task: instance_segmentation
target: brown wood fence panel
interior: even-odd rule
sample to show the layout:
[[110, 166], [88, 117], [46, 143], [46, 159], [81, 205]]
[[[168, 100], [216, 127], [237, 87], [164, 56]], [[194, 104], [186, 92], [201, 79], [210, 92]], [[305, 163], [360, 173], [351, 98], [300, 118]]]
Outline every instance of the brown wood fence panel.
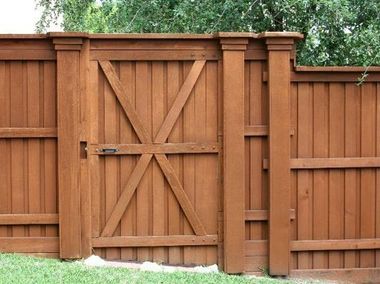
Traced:
[[0, 174], [0, 246], [2, 251], [32, 253], [47, 256], [57, 256], [59, 251], [58, 226], [57, 181], [57, 133], [56, 110], [56, 67], [49, 42], [42, 40], [30, 40], [21, 45], [16, 40], [2, 40], [0, 44], [1, 53], [0, 58]]
[[258, 273], [267, 268], [271, 274], [347, 279], [351, 274], [362, 281], [379, 281], [380, 239], [379, 206], [380, 130], [380, 68], [371, 67], [363, 85], [356, 84], [364, 69], [360, 67], [294, 67], [295, 58], [294, 40], [301, 37], [296, 33], [220, 33], [213, 35], [166, 35], [160, 34], [90, 35], [83, 33], [51, 33], [47, 35], [0, 35], [0, 251], [68, 258], [86, 257], [93, 252], [107, 259], [141, 261], [147, 260], [175, 264], [217, 264], [228, 273]]
[[[379, 213], [376, 191], [379, 187], [377, 177], [379, 164], [367, 166], [357, 163], [368, 158], [377, 161], [379, 156], [378, 148], [379, 142], [379, 83], [367, 82], [360, 86], [353, 82], [304, 82], [292, 84], [292, 101], [295, 105], [292, 116], [297, 135], [292, 138], [292, 159], [309, 158], [330, 158], [321, 160], [318, 165], [307, 167], [302, 165], [293, 171], [294, 188], [293, 193], [293, 203], [297, 213], [297, 218], [293, 224], [295, 228], [293, 260], [292, 269], [326, 269], [375, 267], [379, 265], [377, 258], [378, 226], [376, 217]], [[304, 241], [301, 247], [297, 242], [302, 240], [332, 240], [330, 249], [320, 241], [320, 244], [309, 250], [307, 245], [314, 246], [312, 241]], [[373, 240], [373, 245], [361, 250], [360, 244], [353, 251], [348, 244], [355, 244], [364, 239]], [[329, 166], [328, 161], [339, 157], [334, 166]], [[350, 239], [346, 245], [339, 246], [339, 240]], [[356, 165], [352, 165], [353, 158], [356, 158]]]

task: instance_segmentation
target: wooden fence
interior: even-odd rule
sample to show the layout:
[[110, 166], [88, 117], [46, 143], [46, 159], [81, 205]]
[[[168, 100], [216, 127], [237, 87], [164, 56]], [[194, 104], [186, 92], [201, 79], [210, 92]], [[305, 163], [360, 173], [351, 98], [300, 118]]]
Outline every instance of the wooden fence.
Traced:
[[358, 78], [366, 69], [357, 67], [295, 67], [295, 42], [303, 37], [299, 33], [220, 33], [213, 35], [159, 34], [119, 34], [52, 33], [45, 35], [0, 35], [0, 251], [25, 253], [64, 258], [82, 258], [94, 253], [108, 259], [163, 262], [173, 264], [217, 264], [228, 273], [257, 273], [268, 267], [272, 275], [331, 277], [357, 277], [360, 281], [380, 279], [380, 130], [380, 68], [370, 68], [364, 84], [357, 86]]

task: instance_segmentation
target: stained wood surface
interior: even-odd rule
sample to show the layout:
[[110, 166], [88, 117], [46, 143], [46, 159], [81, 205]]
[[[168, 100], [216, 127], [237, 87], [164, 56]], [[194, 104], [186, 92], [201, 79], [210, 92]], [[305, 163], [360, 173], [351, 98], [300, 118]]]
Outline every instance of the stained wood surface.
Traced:
[[[96, 251], [109, 259], [150, 260], [156, 259], [170, 263], [210, 263], [217, 260], [216, 247], [206, 247], [212, 244], [205, 239], [204, 248], [187, 248], [186, 240], [190, 240], [196, 235], [216, 234], [217, 211], [215, 198], [218, 191], [217, 177], [206, 180], [207, 171], [217, 174], [217, 155], [221, 149], [217, 140], [217, 117], [213, 114], [217, 108], [216, 86], [217, 74], [216, 64], [202, 60], [188, 63], [158, 61], [152, 62], [148, 61], [136, 62], [117, 62], [112, 64], [108, 61], [101, 61], [97, 70], [93, 69], [98, 76], [98, 118], [91, 122], [100, 132], [93, 132], [95, 144], [89, 147], [89, 154], [99, 156], [96, 160], [92, 160], [94, 169], [99, 168], [99, 193], [92, 196], [97, 207], [93, 209], [95, 220], [99, 219], [100, 238], [93, 238], [92, 243], [102, 240], [102, 245]], [[170, 236], [184, 234], [184, 239], [169, 245], [139, 246], [139, 238], [144, 238], [149, 244], [149, 238], [160, 240], [162, 234], [161, 243], [170, 242]], [[185, 134], [182, 123], [193, 120], [197, 113], [199, 119], [197, 125], [199, 136]], [[208, 194], [209, 199], [195, 199], [192, 191], [197, 190], [198, 183], [198, 196]], [[113, 149], [119, 149], [115, 154], [99, 152], [99, 149]], [[180, 164], [193, 160], [184, 170]], [[210, 82], [212, 89], [206, 89], [206, 77]], [[192, 180], [183, 177], [193, 171]], [[197, 250], [196, 254], [189, 255], [190, 250]], [[136, 158], [127, 154], [142, 155]], [[197, 244], [202, 246], [202, 238]], [[209, 167], [204, 168], [206, 160]], [[127, 240], [131, 240], [129, 247]]]
[[81, 227], [80, 212], [81, 208], [80, 191], [78, 191], [80, 178], [80, 138], [79, 121], [80, 115], [79, 111], [80, 99], [79, 70], [80, 54], [75, 50], [69, 50], [67, 51], [58, 51], [57, 64], [57, 72], [58, 78], [57, 83], [58, 113], [57, 111], [58, 131], [58, 173], [60, 225], [60, 254], [61, 258], [79, 258], [81, 255]]
[[244, 208], [244, 191], [245, 179], [241, 176], [244, 171], [244, 111], [244, 72], [245, 65], [244, 58], [244, 53], [247, 43], [238, 39], [226, 40], [222, 39], [223, 59], [223, 164], [223, 174], [224, 198], [223, 202], [224, 214], [224, 270], [230, 273], [242, 273], [244, 270], [244, 260], [241, 256], [244, 252], [245, 227]]
[[[32, 252], [47, 253], [59, 251], [58, 229], [57, 189], [57, 157], [56, 86], [56, 64], [52, 61], [34, 61], [21, 61], [24, 57], [14, 57], [7, 61], [0, 60], [0, 181], [0, 250], [8, 252]], [[54, 238], [54, 244], [50, 241], [49, 237]], [[20, 50], [15, 53], [20, 54], [24, 52]]]
[[[273, 137], [273, 118], [283, 127], [284, 121], [277, 112], [270, 117], [269, 90], [271, 74], [268, 63], [270, 57], [265, 44], [272, 45], [269, 52], [279, 52], [281, 45], [291, 48], [291, 37], [300, 35], [279, 33], [221, 33], [213, 35], [150, 34], [106, 35], [79, 33], [51, 33], [47, 35], [0, 35], [0, 250], [52, 257], [59, 257], [59, 218], [72, 217], [69, 228], [64, 230], [60, 238], [69, 242], [68, 250], [81, 250], [77, 257], [94, 252], [107, 259], [153, 261], [175, 264], [217, 264], [228, 272], [230, 267], [224, 260], [232, 255], [240, 258], [244, 272], [255, 273], [272, 264], [268, 259], [271, 235], [268, 230], [271, 212], [269, 200], [269, 175], [276, 167], [269, 156], [269, 143]], [[378, 67], [293, 67], [295, 52], [291, 50], [285, 64], [290, 71], [289, 126], [278, 145], [282, 151], [286, 141], [290, 139], [290, 192], [289, 209], [280, 218], [289, 223], [290, 248], [289, 265], [291, 275], [311, 275], [347, 279], [347, 275], [371, 281], [376, 278], [380, 257], [378, 239], [380, 235], [379, 198], [377, 193], [380, 177], [380, 80]], [[72, 87], [78, 92], [77, 115], [70, 115], [70, 107], [60, 110], [60, 123], [74, 123], [61, 134], [57, 122], [57, 91], [61, 92], [60, 103], [68, 106]], [[234, 200], [241, 216], [240, 230], [225, 224], [231, 223], [222, 217]], [[77, 164], [69, 169], [72, 174], [68, 179], [58, 171], [58, 140], [69, 147], [60, 147], [61, 157]], [[70, 189], [69, 199], [76, 213], [67, 206], [59, 213], [58, 183], [64, 191]], [[232, 159], [238, 180], [222, 192], [222, 187], [231, 181], [228, 169], [222, 167]], [[244, 68], [236, 72], [237, 63], [227, 64], [223, 60], [223, 51], [244, 62]], [[234, 110], [239, 102], [239, 124], [228, 119], [230, 112], [223, 113], [223, 105]], [[241, 240], [232, 251], [225, 236]], [[283, 96], [285, 81], [276, 80], [275, 86]], [[361, 86], [357, 85], [358, 79], [365, 70], [369, 75]], [[62, 58], [56, 53], [76, 53], [78, 57]], [[244, 89], [244, 104], [235, 95]], [[100, 149], [118, 149], [116, 153], [105, 153]], [[284, 260], [278, 251], [275, 256], [283, 265]], [[62, 64], [57, 78], [57, 60]], [[69, 77], [69, 72], [76, 72], [76, 77]], [[282, 171], [285, 163], [280, 163], [278, 170]], [[232, 97], [226, 100], [226, 89]]]

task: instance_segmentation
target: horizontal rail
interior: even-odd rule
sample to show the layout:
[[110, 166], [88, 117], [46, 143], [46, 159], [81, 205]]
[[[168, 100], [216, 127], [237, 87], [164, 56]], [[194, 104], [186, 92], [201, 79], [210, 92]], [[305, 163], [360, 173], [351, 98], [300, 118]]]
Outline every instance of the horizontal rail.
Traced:
[[[349, 82], [358, 82], [361, 76], [361, 72], [337, 72], [333, 73], [325, 72], [316, 72], [312, 73], [308, 72], [291, 72], [291, 77], [290, 81], [293, 82], [342, 82], [340, 83]], [[365, 80], [367, 82], [380, 82], [380, 72], [375, 73], [369, 73]], [[263, 71], [263, 82], [268, 82], [268, 73]]]
[[132, 60], [137, 61], [141, 60], [143, 61], [182, 60], [217, 60], [221, 58], [220, 50], [201, 50], [203, 51], [195, 50], [117, 50], [115, 53], [115, 50], [92, 50], [90, 54], [90, 60]]
[[[149, 154], [181, 154], [204, 153], [219, 153], [221, 146], [217, 143], [165, 143], [161, 144], [93, 144], [89, 146], [89, 154], [96, 155], [126, 155]], [[111, 153], [106, 151], [109, 149], [113, 149], [116, 151]]]
[[315, 279], [319, 279], [323, 284], [323, 280], [330, 280], [326, 282], [331, 284], [331, 280], [337, 280], [337, 283], [376, 283], [380, 278], [380, 268], [342, 268], [334, 269], [331, 268], [327, 269], [299, 269], [290, 271], [290, 277], [294, 278]]
[[291, 241], [290, 247], [291, 251], [326, 251], [347, 250], [357, 250], [376, 249], [380, 249], [380, 239], [343, 239], [341, 240], [305, 240]]
[[[246, 210], [245, 213], [245, 220], [248, 221], [267, 221], [269, 218], [269, 211], [267, 210]], [[289, 213], [290, 220], [294, 220], [295, 218], [295, 210], [290, 208]]]
[[[349, 168], [380, 168], [380, 157], [352, 157], [348, 158], [306, 158], [290, 159], [290, 167], [295, 170], [300, 169], [335, 169], [344, 168], [342, 169]], [[263, 159], [263, 169], [268, 169], [269, 167], [267, 159]]]
[[295, 69], [295, 71], [304, 72], [361, 72], [366, 72], [364, 71], [371, 72], [380, 72], [380, 67], [376, 66], [367, 67], [359, 66], [297, 66], [293, 69]]
[[0, 214], [0, 225], [37, 225], [58, 224], [59, 222], [59, 215], [57, 214]]
[[249, 240], [245, 241], [245, 255], [248, 256], [267, 256], [268, 254], [268, 241], [266, 240]]
[[23, 128], [11, 127], [9, 128], [0, 128], [0, 138], [44, 138], [57, 137], [57, 128]]
[[247, 125], [249, 126], [245, 126], [245, 136], [268, 136], [269, 131], [269, 127], [266, 125]]
[[190, 246], [217, 245], [218, 241], [217, 235], [196, 236], [192, 235], [171, 235], [169, 236], [134, 236], [112, 237], [100, 237], [92, 239], [92, 243], [93, 247], [97, 248], [108, 247], [155, 247], [166, 246], [164, 247], [173, 246]]
[[0, 49], [0, 60], [56, 60], [56, 52], [53, 50], [41, 50], [37, 49], [33, 50], [11, 49]]
[[59, 237], [0, 237], [0, 252], [9, 252], [30, 253], [54, 253], [59, 252]]
[[[246, 125], [245, 127], [245, 131], [244, 135], [247, 137], [259, 137], [268, 136], [269, 134], [269, 127], [266, 125]], [[295, 130], [293, 127], [290, 131], [290, 136], [292, 136], [295, 134]]]

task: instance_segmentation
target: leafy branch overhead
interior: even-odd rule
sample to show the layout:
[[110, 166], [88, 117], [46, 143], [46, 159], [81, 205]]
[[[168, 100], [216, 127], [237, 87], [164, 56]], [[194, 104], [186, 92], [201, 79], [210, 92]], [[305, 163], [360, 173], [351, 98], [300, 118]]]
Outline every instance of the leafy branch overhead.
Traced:
[[302, 32], [306, 39], [298, 44], [298, 63], [304, 65], [380, 65], [380, 1], [375, 0], [227, 0], [37, 0], [38, 6], [42, 7], [43, 13], [37, 25], [37, 32], [45, 32], [51, 23], [61, 20], [64, 31], [82, 31], [102, 33], [130, 32], [183, 33], [211, 33], [217, 31], [295, 31]]

